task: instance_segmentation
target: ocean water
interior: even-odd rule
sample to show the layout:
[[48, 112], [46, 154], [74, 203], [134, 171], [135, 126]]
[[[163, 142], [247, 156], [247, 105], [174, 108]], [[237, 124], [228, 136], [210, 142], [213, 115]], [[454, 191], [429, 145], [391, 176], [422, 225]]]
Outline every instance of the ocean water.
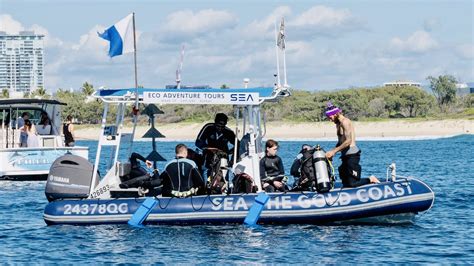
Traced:
[[[362, 151], [363, 176], [372, 174], [385, 179], [386, 167], [393, 161], [397, 163], [398, 174], [416, 176], [430, 185], [436, 193], [435, 203], [431, 210], [418, 216], [414, 224], [396, 225], [347, 225], [317, 226], [313, 225], [263, 226], [248, 228], [242, 225], [150, 226], [143, 228], [132, 228], [126, 225], [75, 226], [46, 226], [42, 217], [44, 208], [47, 203], [44, 193], [45, 182], [14, 182], [6, 181], [0, 183], [0, 263], [125, 263], [142, 264], [171, 263], [212, 264], [311, 263], [337, 264], [344, 263], [414, 263], [459, 264], [474, 263], [474, 138], [473, 134], [454, 137], [428, 140], [364, 141], [357, 142]], [[283, 158], [287, 173], [295, 155], [303, 143], [318, 144], [328, 149], [334, 146], [334, 142], [304, 141], [281, 141], [279, 155]], [[159, 152], [168, 159], [172, 158], [175, 142], [159, 142], [158, 147]], [[145, 155], [151, 151], [151, 142], [137, 142], [134, 149]], [[79, 141], [78, 145], [89, 145], [91, 158], [95, 157], [96, 141]]]

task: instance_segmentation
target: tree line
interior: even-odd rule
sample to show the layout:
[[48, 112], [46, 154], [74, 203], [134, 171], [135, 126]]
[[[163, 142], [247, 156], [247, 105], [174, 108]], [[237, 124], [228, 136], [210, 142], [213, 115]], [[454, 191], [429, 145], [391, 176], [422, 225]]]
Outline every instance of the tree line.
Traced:
[[[414, 118], [427, 117], [440, 118], [455, 115], [474, 116], [474, 94], [469, 94], [461, 97], [456, 94], [456, 79], [448, 74], [437, 77], [430, 76], [426, 79], [430, 82], [431, 93], [421, 88], [412, 86], [363, 88], [355, 88], [333, 91], [319, 91], [313, 92], [301, 90], [291, 90], [292, 96], [284, 99], [278, 103], [267, 103], [263, 105], [266, 121], [286, 121], [313, 122], [325, 120], [324, 112], [327, 102], [331, 102], [342, 109], [345, 115], [355, 120], [394, 118]], [[74, 91], [59, 89], [52, 95], [48, 95], [42, 87], [25, 97], [53, 98], [68, 104], [62, 108], [63, 116], [72, 115], [79, 123], [94, 124], [100, 122], [103, 108], [103, 102], [91, 96], [94, 91], [94, 86], [86, 81], [78, 91]], [[183, 122], [200, 122], [211, 121], [217, 112], [227, 113], [230, 117], [234, 116], [232, 106], [202, 105], [197, 106], [185, 105], [165, 105], [160, 107], [165, 113], [157, 116], [158, 122], [166, 123]], [[132, 111], [131, 108], [125, 112], [129, 122], [132, 117]], [[140, 123], [148, 123], [146, 117], [140, 117]], [[115, 113], [113, 105], [108, 112]], [[2, 91], [2, 97], [7, 98], [6, 92]]]

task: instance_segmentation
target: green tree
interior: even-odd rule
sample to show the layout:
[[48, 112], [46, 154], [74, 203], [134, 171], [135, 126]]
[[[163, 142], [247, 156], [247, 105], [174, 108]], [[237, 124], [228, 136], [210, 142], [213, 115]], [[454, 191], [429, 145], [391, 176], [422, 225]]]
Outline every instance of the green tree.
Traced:
[[437, 100], [440, 109], [445, 110], [450, 104], [455, 102], [456, 98], [456, 86], [457, 80], [453, 76], [449, 75], [442, 75], [437, 78], [430, 76], [426, 78], [430, 83], [430, 87], [434, 94]]
[[48, 99], [50, 97], [46, 90], [42, 87], [38, 87], [35, 91], [32, 91], [29, 95], [29, 97], [34, 98], [34, 97], [38, 97], [42, 99]]
[[6, 89], [2, 89], [1, 98], [9, 98], [9, 90], [5, 88]]
[[89, 96], [93, 94], [95, 90], [94, 89], [93, 85], [88, 83], [89, 82], [85, 82], [82, 86], [81, 89], [82, 92], [85, 96]]
[[229, 88], [228, 85], [224, 84], [223, 84], [219, 87], [222, 89], [228, 89]]

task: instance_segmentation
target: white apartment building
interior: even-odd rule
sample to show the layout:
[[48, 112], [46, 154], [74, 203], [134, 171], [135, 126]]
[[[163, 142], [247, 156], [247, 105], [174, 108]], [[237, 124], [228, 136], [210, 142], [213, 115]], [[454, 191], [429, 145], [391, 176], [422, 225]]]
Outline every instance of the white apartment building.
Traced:
[[397, 87], [410, 86], [417, 87], [421, 87], [421, 83], [414, 82], [410, 81], [406, 81], [400, 80], [398, 81], [388, 82], [383, 84], [385, 87], [390, 86]]
[[44, 76], [43, 41], [44, 35], [35, 34], [34, 31], [22, 31], [17, 34], [10, 35], [5, 32], [0, 31], [0, 92], [4, 89], [8, 89], [11, 95], [24, 93], [33, 91], [40, 87], [44, 87]]

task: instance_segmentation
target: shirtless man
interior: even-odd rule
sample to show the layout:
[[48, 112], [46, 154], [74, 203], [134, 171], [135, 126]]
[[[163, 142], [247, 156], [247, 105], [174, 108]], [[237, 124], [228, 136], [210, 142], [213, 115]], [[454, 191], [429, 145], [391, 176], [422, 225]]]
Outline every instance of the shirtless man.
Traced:
[[356, 187], [371, 183], [380, 183], [378, 179], [374, 176], [370, 176], [369, 178], [361, 178], [361, 173], [360, 158], [361, 150], [356, 145], [354, 128], [350, 120], [343, 116], [341, 109], [333, 105], [329, 101], [325, 113], [329, 120], [330, 120], [336, 124], [338, 142], [335, 148], [326, 153], [326, 157], [331, 160], [337, 152], [341, 152], [342, 165], [338, 168], [340, 177], [342, 181], [343, 187]]

